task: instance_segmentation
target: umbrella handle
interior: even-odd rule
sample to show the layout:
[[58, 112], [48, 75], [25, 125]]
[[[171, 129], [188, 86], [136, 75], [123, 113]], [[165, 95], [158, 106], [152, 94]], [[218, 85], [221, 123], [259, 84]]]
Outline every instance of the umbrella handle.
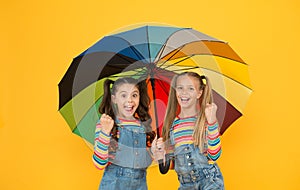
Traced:
[[168, 171], [170, 167], [170, 158], [169, 160], [167, 155], [165, 155], [165, 162], [161, 159], [162, 160], [158, 160], [159, 166], [159, 170], [161, 174], [166, 174]]

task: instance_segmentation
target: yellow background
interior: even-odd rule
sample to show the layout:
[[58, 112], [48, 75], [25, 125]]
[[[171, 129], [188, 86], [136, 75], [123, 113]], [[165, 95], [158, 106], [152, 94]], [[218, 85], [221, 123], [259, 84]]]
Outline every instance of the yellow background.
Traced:
[[[247, 1], [243, 0], [209, 1], [196, 0], [188, 1], [153, 0], [103, 1], [97, 0], [73, 1], [67, 0], [62, 2], [57, 0], [47, 1], [28, 0], [24, 1], [1, 1], [0, 15], [1, 21], [0, 39], [1, 44], [0, 97], [0, 189], [6, 190], [15, 189], [28, 189], [32, 190], [49, 189], [97, 189], [102, 173], [93, 167], [91, 159], [92, 152], [82, 139], [71, 133], [66, 123], [58, 111], [58, 89], [57, 85], [71, 63], [72, 59], [105, 35], [122, 27], [138, 23], [151, 22], [164, 23], [184, 27], [190, 27], [222, 40], [227, 41], [250, 66], [250, 75], [254, 92], [247, 105], [244, 116], [234, 123], [222, 137], [223, 153], [218, 162], [224, 175], [226, 188], [230, 190], [274, 190], [278, 189], [291, 190], [300, 189], [299, 114], [300, 101], [299, 84], [299, 37], [300, 9], [299, 2], [295, 0], [257, 0]], [[175, 189], [178, 185], [175, 173], [171, 172], [166, 175], [160, 175], [155, 167], [148, 170], [149, 189]]]

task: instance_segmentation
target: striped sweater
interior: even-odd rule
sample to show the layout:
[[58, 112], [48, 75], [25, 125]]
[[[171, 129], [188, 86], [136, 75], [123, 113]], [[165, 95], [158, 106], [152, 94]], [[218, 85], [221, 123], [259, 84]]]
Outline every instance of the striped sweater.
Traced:
[[105, 168], [108, 162], [108, 149], [110, 142], [110, 135], [108, 135], [101, 131], [101, 127], [100, 123], [97, 123], [96, 127], [95, 136], [94, 152], [93, 157], [93, 162], [96, 167], [97, 168], [101, 170]]
[[[194, 126], [196, 121], [196, 117], [190, 117], [182, 118], [176, 117], [173, 124], [174, 139], [175, 143], [175, 148], [184, 145], [189, 144], [193, 144], [193, 136]], [[210, 124], [206, 123], [206, 138], [205, 149], [204, 153], [207, 154], [207, 155], [210, 160], [215, 161], [220, 157], [221, 153], [221, 143], [220, 138], [219, 127], [218, 122], [217, 122]]]

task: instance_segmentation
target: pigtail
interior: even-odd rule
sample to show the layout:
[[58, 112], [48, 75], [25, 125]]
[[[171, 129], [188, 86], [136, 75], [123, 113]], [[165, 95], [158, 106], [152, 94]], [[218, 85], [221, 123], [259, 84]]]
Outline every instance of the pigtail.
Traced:
[[[140, 97], [140, 102], [138, 107], [136, 111], [137, 114], [141, 121], [143, 121], [143, 122], [148, 120], [152, 118], [151, 117], [149, 113], [150, 98], [149, 98], [147, 90], [147, 85], [145, 80], [141, 80], [137, 85], [138, 89], [139, 89]], [[152, 127], [149, 125], [148, 125], [148, 126]]]
[[203, 152], [205, 152], [206, 135], [205, 128], [206, 117], [205, 116], [205, 110], [207, 103], [212, 103], [213, 101], [212, 93], [212, 89], [208, 78], [206, 76], [202, 75], [201, 77], [200, 75], [200, 81], [201, 87], [200, 85], [200, 90], [203, 90], [202, 94], [199, 100], [200, 108], [199, 114], [196, 122], [196, 126], [199, 126], [195, 128], [193, 136], [194, 138], [194, 144], [199, 147], [199, 149]]
[[176, 89], [176, 83], [178, 76], [179, 75], [175, 75], [172, 80], [171, 83], [169, 94], [168, 102], [164, 120], [162, 131], [162, 135], [163, 139], [164, 142], [168, 142], [169, 136], [169, 132], [171, 128], [173, 122], [176, 116], [178, 109], [178, 102], [176, 96], [176, 92], [175, 87]]
[[[111, 96], [113, 92], [111, 92], [111, 88], [110, 89], [111, 84], [114, 84], [114, 81], [107, 79], [104, 83], [104, 91], [103, 98], [99, 107], [99, 112], [100, 114], [104, 114], [104, 113], [110, 116], [114, 121], [116, 120], [115, 111], [112, 104]], [[113, 142], [118, 142], [118, 137], [117, 135], [118, 131], [118, 127], [116, 123], [116, 121], [111, 131], [111, 138], [116, 141], [111, 141], [111, 144], [110, 148], [114, 151], [116, 150], [117, 143], [112, 143]], [[112, 91], [114, 91], [114, 89], [112, 89]]]
[[111, 94], [110, 85], [114, 83], [115, 82], [109, 79], [107, 79], [106, 81], [105, 79], [104, 86], [104, 92], [102, 101], [99, 107], [99, 112], [100, 114], [104, 114], [104, 113], [109, 115], [114, 114], [112, 109]]
[[202, 100], [203, 98], [202, 104], [204, 104], [206, 106], [207, 103], [211, 104], [213, 101], [212, 92], [212, 88], [209, 80], [206, 76], [202, 75], [201, 74], [202, 83], [204, 87], [203, 89], [203, 93]]
[[146, 143], [147, 147], [151, 147], [151, 145], [155, 137], [156, 133], [157, 132], [153, 131], [151, 126], [152, 120], [150, 115], [149, 112], [150, 99], [148, 94], [147, 85], [145, 80], [141, 80], [137, 85], [139, 90], [140, 96], [140, 102], [138, 107], [136, 111], [136, 113], [141, 121], [144, 127], [145, 127], [146, 137]]

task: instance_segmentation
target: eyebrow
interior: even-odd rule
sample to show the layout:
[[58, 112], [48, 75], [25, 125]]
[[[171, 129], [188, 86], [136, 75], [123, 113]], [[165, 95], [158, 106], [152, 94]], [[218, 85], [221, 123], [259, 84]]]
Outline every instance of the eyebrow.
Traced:
[[[131, 92], [133, 93], [139, 93], [139, 91], [138, 90], [134, 90], [134, 91]], [[122, 92], [127, 93], [128, 93], [128, 91], [121, 91], [118, 93], [124, 93]]]
[[136, 90], [131, 93], [140, 93], [138, 92], [140, 91]]
[[183, 85], [176, 85], [176, 87], [181, 86], [195, 87], [193, 86], [195, 85], [187, 85], [181, 84]]

